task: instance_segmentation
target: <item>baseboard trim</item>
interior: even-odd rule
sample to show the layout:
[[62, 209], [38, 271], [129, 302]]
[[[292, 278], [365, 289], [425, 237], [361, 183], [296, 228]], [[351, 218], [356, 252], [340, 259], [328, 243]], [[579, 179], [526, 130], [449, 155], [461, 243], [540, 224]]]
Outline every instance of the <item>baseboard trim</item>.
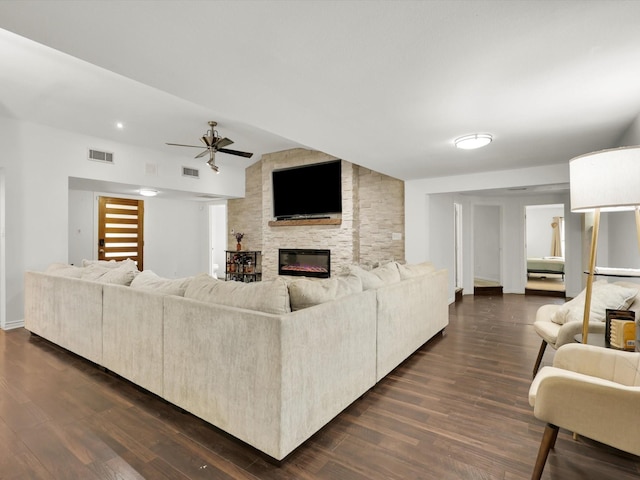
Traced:
[[24, 319], [21, 319], [12, 321], [6, 323], [2, 329], [5, 330], [10, 330], [24, 327]]

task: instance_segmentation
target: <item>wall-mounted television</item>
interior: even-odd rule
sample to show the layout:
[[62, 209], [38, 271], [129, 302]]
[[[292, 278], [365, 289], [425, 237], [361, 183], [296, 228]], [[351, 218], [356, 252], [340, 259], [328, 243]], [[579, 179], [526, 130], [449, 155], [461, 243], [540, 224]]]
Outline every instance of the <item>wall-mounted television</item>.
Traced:
[[341, 160], [301, 166], [272, 171], [273, 213], [275, 218], [279, 220], [297, 218], [316, 218], [333, 214], [342, 213], [342, 189]]

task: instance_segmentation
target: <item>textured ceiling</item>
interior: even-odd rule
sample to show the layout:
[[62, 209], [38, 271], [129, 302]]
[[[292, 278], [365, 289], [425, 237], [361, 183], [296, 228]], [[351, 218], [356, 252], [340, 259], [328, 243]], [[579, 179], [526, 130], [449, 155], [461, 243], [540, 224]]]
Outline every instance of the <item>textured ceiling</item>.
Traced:
[[[272, 1], [4, 1], [0, 3], [0, 114], [166, 151], [164, 142], [193, 143], [205, 132], [207, 120], [218, 120], [220, 133], [235, 140], [234, 148], [259, 154], [300, 146], [316, 149], [404, 180], [562, 163], [579, 154], [613, 146], [640, 111], [640, 1]], [[492, 132], [495, 141], [480, 151], [460, 151], [452, 147], [454, 137], [475, 132]], [[221, 155], [221, 163], [250, 161]], [[116, 119], [126, 123], [124, 132], [112, 129]]]

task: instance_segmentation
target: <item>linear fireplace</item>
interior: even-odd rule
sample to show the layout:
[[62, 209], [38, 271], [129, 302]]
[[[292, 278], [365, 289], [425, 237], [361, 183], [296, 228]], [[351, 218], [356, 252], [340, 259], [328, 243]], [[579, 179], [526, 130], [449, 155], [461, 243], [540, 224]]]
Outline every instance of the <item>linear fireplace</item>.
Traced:
[[279, 275], [289, 275], [313, 277], [326, 278], [330, 278], [330, 250], [291, 249], [279, 249], [278, 272]]

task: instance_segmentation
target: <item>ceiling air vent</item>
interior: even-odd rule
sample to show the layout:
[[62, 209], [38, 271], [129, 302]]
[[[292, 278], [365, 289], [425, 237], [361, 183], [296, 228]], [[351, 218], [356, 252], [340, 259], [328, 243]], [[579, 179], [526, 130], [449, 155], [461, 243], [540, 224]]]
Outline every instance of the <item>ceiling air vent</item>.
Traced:
[[188, 177], [195, 178], [199, 178], [199, 170], [197, 169], [186, 167], [182, 167], [182, 175]]
[[114, 154], [110, 152], [101, 151], [92, 149], [89, 149], [88, 158], [90, 160], [113, 164], [114, 162], [113, 158]]

